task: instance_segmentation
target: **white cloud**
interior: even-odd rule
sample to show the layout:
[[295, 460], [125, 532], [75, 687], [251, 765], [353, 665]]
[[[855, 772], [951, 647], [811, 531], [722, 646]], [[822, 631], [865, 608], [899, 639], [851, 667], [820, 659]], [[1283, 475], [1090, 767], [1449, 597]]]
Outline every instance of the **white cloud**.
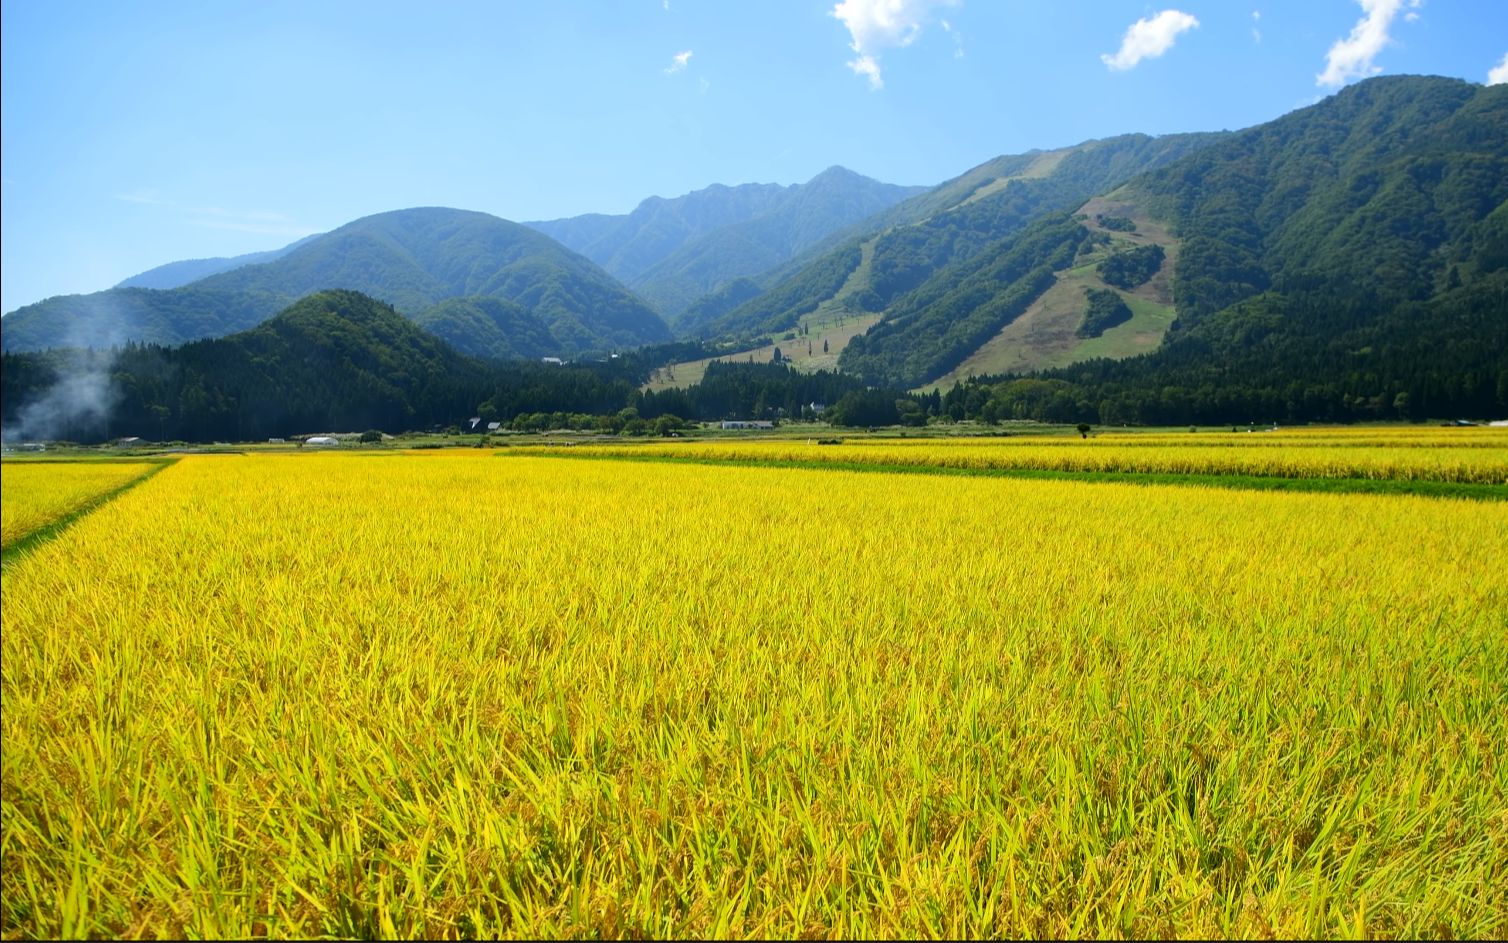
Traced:
[[1101, 56], [1102, 61], [1112, 70], [1129, 70], [1144, 59], [1160, 57], [1173, 46], [1178, 35], [1185, 31], [1200, 26], [1197, 18], [1181, 11], [1169, 9], [1159, 12], [1155, 16], [1138, 20], [1125, 33], [1120, 49], [1113, 55], [1106, 54]]
[[671, 8], [670, 0], [662, 0], [663, 9], [667, 12], [669, 12]]
[[954, 59], [960, 59], [965, 58], [965, 53], [962, 36], [955, 29], [949, 21], [945, 19], [939, 22], [943, 30], [953, 37], [955, 44]]
[[882, 74], [877, 60], [874, 56], [860, 54], [856, 59], [850, 61], [846, 64], [857, 74], [868, 78], [871, 89], [877, 91], [883, 89], [884, 85]]
[[689, 61], [693, 54], [692, 50], [687, 50], [676, 54], [672, 58], [672, 64], [664, 70], [665, 74], [672, 75], [683, 71], [687, 68]]
[[1251, 32], [1254, 42], [1261, 43], [1262, 39], [1262, 34], [1258, 25], [1262, 16], [1260, 11], [1252, 11], [1253, 24]]
[[[1356, 0], [1365, 13], [1346, 38], [1336, 41], [1328, 51], [1325, 70], [1316, 77], [1317, 85], [1339, 87], [1352, 80], [1378, 74], [1383, 70], [1373, 64], [1375, 58], [1391, 41], [1389, 30], [1394, 20], [1405, 8], [1416, 9], [1422, 5], [1422, 0]], [[1409, 21], [1417, 19], [1417, 15], [1411, 13], [1404, 18]]]
[[235, 220], [219, 219], [187, 219], [189, 224], [197, 227], [262, 235], [299, 238], [320, 232], [320, 230], [294, 224], [274, 224], [250, 222], [239, 222]]
[[1487, 83], [1489, 85], [1503, 84], [1508, 83], [1508, 53], [1505, 53], [1502, 61], [1488, 72]]
[[880, 90], [884, 85], [878, 56], [885, 50], [908, 46], [918, 37], [933, 9], [955, 5], [961, 0], [840, 0], [830, 14], [844, 23], [851, 36], [850, 47], [857, 57], [847, 63], [852, 71], [868, 79], [871, 89]]
[[196, 227], [265, 235], [303, 237], [321, 231], [300, 224], [283, 213], [253, 210], [247, 211], [230, 210], [216, 206], [197, 206], [185, 205], [164, 196], [156, 189], [139, 189], [135, 191], [114, 194], [115, 199], [135, 204], [168, 208], [180, 214], [182, 223]]

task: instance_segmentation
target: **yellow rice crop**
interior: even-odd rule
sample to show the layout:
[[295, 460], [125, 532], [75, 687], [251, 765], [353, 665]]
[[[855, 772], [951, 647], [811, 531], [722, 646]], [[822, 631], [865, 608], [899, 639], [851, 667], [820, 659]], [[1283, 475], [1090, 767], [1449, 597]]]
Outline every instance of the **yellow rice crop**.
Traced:
[[[1480, 448], [1508, 449], [1508, 429], [1489, 427], [1438, 428], [1425, 426], [1359, 427], [1300, 427], [1231, 432], [1206, 430], [1194, 432], [1130, 432], [1111, 429], [1093, 431], [1089, 439], [1079, 439], [1072, 434], [1012, 434], [1006, 439], [971, 437], [938, 438], [930, 440], [939, 444], [966, 445], [987, 441], [1020, 445], [1062, 443], [1066, 439], [1088, 447], [1162, 446], [1239, 448], [1292, 447], [1337, 448], [1356, 447], [1387, 448], [1438, 448], [1447, 449]], [[893, 439], [872, 440], [917, 443], [917, 438]]]
[[1145, 441], [1131, 437], [1084, 439], [1017, 437], [994, 439], [852, 439], [832, 446], [799, 439], [728, 439], [572, 445], [572, 455], [651, 456], [724, 461], [876, 464], [979, 469], [1023, 469], [1074, 472], [1125, 472], [1203, 475], [1244, 475], [1268, 477], [1429, 481], [1481, 484], [1508, 484], [1508, 443], [1464, 448], [1322, 444], [1275, 441], [1257, 447], [1228, 434], [1223, 439], [1187, 444], [1161, 438]]
[[151, 464], [92, 462], [84, 463], [40, 461], [36, 462], [5, 462], [0, 477], [0, 546], [8, 547], [18, 540], [71, 512], [95, 497], [130, 481], [153, 468]]
[[191, 456], [75, 525], [3, 575], [3, 931], [5, 935], [534, 936], [1502, 936], [1508, 929], [1508, 671], [1508, 505], [1401, 496], [1298, 494], [461, 455], [384, 456]]

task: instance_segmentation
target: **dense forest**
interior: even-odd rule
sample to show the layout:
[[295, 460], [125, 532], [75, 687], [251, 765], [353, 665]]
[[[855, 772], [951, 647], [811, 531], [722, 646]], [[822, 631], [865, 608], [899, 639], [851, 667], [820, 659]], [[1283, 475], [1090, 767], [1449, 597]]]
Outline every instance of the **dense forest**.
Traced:
[[863, 387], [852, 377], [823, 373], [806, 375], [776, 364], [713, 364], [699, 386], [655, 394], [639, 391], [650, 370], [669, 359], [697, 358], [714, 352], [698, 344], [671, 344], [578, 363], [547, 364], [537, 361], [487, 361], [463, 355], [397, 313], [391, 306], [354, 292], [330, 291], [313, 294], [247, 332], [172, 348], [131, 343], [108, 351], [68, 350], [0, 355], [0, 399], [7, 436], [93, 441], [131, 436], [160, 441], [244, 441], [334, 431], [472, 431], [471, 418], [519, 429], [570, 427], [635, 432], [651, 431], [647, 421], [673, 417], [653, 429], [675, 429], [681, 420], [797, 418]]
[[[1129, 360], [1084, 363], [1032, 377], [980, 379], [951, 394], [945, 412], [953, 418], [1029, 418], [1114, 424], [1335, 421], [1508, 414], [1508, 87], [1483, 87], [1455, 80], [1405, 77], [1362, 82], [1311, 108], [1229, 137], [1126, 185], [1116, 198], [1140, 203], [1171, 224], [1182, 245], [1173, 285], [1178, 318], [1157, 352]], [[1061, 268], [1064, 257], [1033, 254], [1056, 225], [1046, 220], [989, 248], [970, 265], [951, 267], [891, 308], [882, 322], [846, 350], [839, 366], [873, 379], [915, 385], [939, 374], [1039, 288], [1039, 272], [1022, 263], [1036, 259]], [[1150, 247], [1120, 252], [1101, 265], [1108, 282], [1131, 288], [1155, 272], [1162, 250]]]
[[1078, 336], [1088, 338], [1099, 337], [1108, 329], [1130, 320], [1133, 315], [1123, 298], [1115, 291], [1092, 288], [1084, 288], [1088, 306], [1077, 332]]
[[1118, 251], [1098, 265], [1098, 273], [1106, 284], [1128, 290], [1136, 288], [1150, 280], [1163, 265], [1165, 258], [1165, 251], [1161, 245], [1148, 245]]

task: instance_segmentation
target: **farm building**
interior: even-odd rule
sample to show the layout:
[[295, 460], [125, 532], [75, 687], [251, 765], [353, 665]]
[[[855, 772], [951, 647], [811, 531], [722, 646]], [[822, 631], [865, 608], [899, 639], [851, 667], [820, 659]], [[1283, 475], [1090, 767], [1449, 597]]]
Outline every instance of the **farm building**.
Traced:
[[304, 445], [310, 447], [337, 447], [341, 444], [338, 439], [332, 436], [314, 436], [305, 440]]
[[772, 421], [723, 421], [720, 427], [724, 430], [738, 430], [771, 429], [774, 427]]

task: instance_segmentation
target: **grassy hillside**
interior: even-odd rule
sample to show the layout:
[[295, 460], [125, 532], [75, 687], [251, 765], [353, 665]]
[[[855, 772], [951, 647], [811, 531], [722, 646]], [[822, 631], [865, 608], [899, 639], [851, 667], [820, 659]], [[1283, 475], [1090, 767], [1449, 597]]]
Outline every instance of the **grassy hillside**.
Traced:
[[864, 336], [851, 342], [838, 362], [843, 370], [855, 373], [870, 382], [916, 386], [949, 371], [1003, 327], [1015, 319], [1055, 283], [1055, 276], [1091, 245], [1091, 233], [1068, 213], [1047, 217], [1020, 234], [966, 260], [950, 265], [903, 298]]
[[750, 301], [705, 326], [676, 323], [677, 332], [716, 337], [782, 330], [835, 297], [861, 261], [860, 245], [875, 238], [865, 291], [851, 295], [848, 307], [884, 313], [903, 296], [950, 266], [961, 265], [1046, 214], [1069, 210], [1151, 168], [1158, 167], [1221, 139], [1220, 133], [1159, 136], [1132, 135], [1085, 143], [1072, 148], [997, 158], [866, 221], [863, 230]]
[[[1029, 372], [1099, 358], [1122, 359], [1155, 351], [1175, 319], [1171, 283], [1178, 256], [1178, 243], [1165, 226], [1151, 219], [1142, 207], [1128, 201], [1096, 197], [1077, 213], [1086, 229], [1107, 241], [1092, 245], [1087, 253], [1076, 256], [1070, 268], [1056, 273], [1056, 283], [1012, 321], [951, 370], [924, 386], [945, 389], [970, 377]], [[1081, 337], [1079, 331], [1088, 306], [1085, 290], [1114, 291], [1130, 308], [1133, 318], [1094, 337]], [[1130, 288], [1106, 282], [1100, 266], [1151, 247], [1161, 247], [1164, 257], [1154, 274]], [[1107, 228], [1100, 219], [1130, 221], [1131, 230]]]
[[1050, 374], [1072, 414], [1106, 422], [1308, 421], [1508, 415], [1508, 148], [1508, 88], [1430, 77], [1383, 77], [1356, 84], [1319, 104], [1241, 133], [1130, 184], [1119, 194], [1166, 222], [1180, 242], [1172, 289], [1178, 317], [1155, 354], [1122, 362], [1087, 361]]
[[737, 364], [750, 362], [760, 364], [773, 362], [776, 350], [780, 351], [782, 362], [803, 373], [837, 370], [839, 357], [848, 344], [878, 322], [880, 315], [869, 313], [846, 313], [834, 311], [819, 311], [807, 316], [792, 330], [768, 336], [718, 356], [671, 363], [654, 371], [643, 387], [647, 390], [683, 389], [701, 383], [709, 365], [718, 362]]

